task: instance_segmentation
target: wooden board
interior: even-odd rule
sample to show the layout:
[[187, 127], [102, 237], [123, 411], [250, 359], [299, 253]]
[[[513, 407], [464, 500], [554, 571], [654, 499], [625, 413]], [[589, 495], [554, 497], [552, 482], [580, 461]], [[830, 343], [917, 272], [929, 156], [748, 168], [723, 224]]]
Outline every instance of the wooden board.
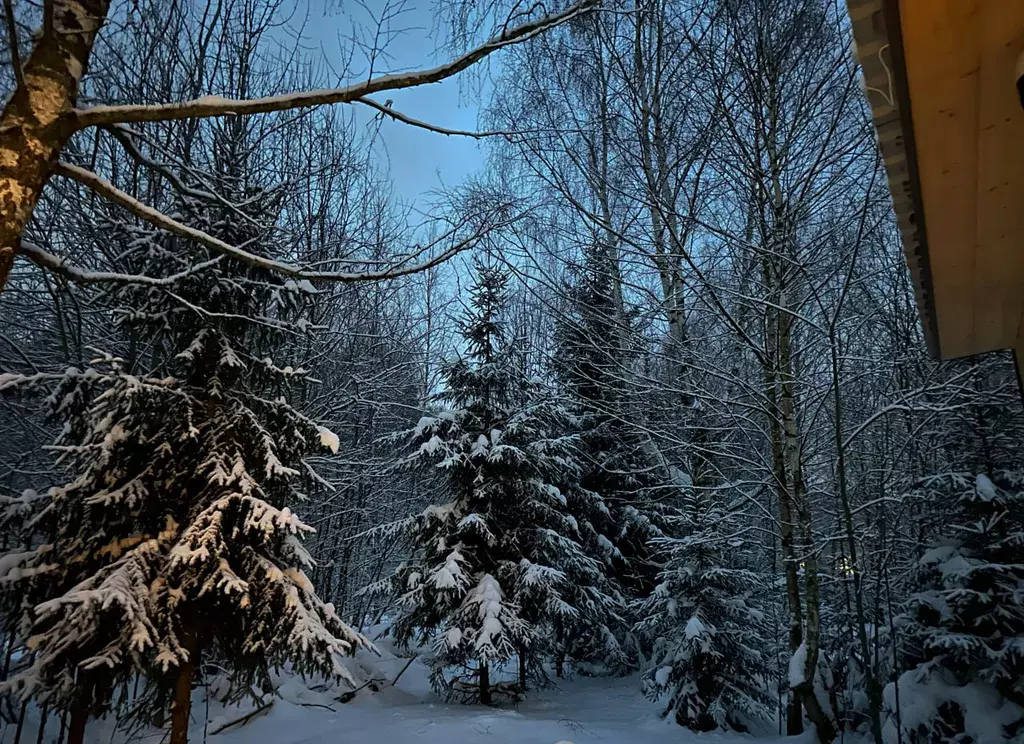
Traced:
[[1024, 119], [1014, 87], [1013, 69], [1016, 56], [1024, 46], [1024, 2], [1013, 0], [900, 0], [900, 15], [932, 279], [941, 356], [948, 358], [1015, 346], [1024, 298]]
[[1015, 60], [1024, 48], [1024, 1], [986, 0], [980, 9], [979, 26], [981, 48], [978, 168], [977, 246], [974, 343], [985, 350], [1015, 346], [1024, 298], [1024, 116], [1014, 78]]

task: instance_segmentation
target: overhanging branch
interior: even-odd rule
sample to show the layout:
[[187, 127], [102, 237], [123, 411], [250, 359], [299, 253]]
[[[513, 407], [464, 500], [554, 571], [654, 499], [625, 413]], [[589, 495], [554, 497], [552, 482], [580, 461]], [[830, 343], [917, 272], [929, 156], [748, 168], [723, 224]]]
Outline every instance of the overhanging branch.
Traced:
[[[234, 246], [206, 232], [186, 225], [133, 197], [92, 171], [64, 162], [58, 162], [54, 167], [55, 173], [83, 184], [146, 222], [171, 233], [201, 244], [220, 256], [226, 256], [251, 266], [288, 277], [313, 281], [346, 282], [378, 281], [397, 278], [430, 269], [469, 248], [490, 231], [510, 224], [519, 218], [515, 215], [478, 227], [470, 236], [455, 243], [431, 259], [405, 266], [408, 257], [389, 268], [379, 271], [342, 272], [312, 270], [252, 253], [238, 246]], [[22, 253], [41, 265], [48, 261], [48, 268], [64, 272], [69, 278], [90, 281], [104, 281], [124, 280], [125, 275], [109, 275], [101, 280], [97, 274], [63, 264], [58, 266], [44, 256], [23, 248]], [[507, 213], [506, 205], [496, 205], [494, 212], [501, 214]], [[437, 240], [433, 245], [453, 236], [453, 230]], [[428, 250], [420, 249], [419, 255]]]
[[70, 115], [73, 129], [80, 129], [92, 126], [131, 122], [162, 121], [265, 113], [343, 103], [353, 103], [365, 96], [384, 91], [404, 89], [439, 82], [465, 70], [501, 48], [523, 42], [549, 29], [593, 10], [598, 4], [598, 0], [585, 0], [567, 9], [504, 31], [461, 57], [432, 69], [386, 75], [357, 83], [343, 88], [296, 92], [253, 99], [232, 99], [216, 96], [205, 96], [186, 102], [146, 105], [99, 106], [73, 110]]

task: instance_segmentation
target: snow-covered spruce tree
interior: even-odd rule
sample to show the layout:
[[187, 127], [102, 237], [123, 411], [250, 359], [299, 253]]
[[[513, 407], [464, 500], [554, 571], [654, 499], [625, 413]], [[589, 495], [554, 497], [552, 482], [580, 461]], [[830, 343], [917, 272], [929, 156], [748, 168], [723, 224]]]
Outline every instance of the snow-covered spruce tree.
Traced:
[[[338, 658], [366, 642], [316, 596], [303, 570], [310, 562], [300, 538], [310, 530], [289, 508], [303, 499], [304, 456], [322, 447], [337, 449], [337, 438], [299, 413], [288, 401], [308, 373], [271, 359], [284, 333], [302, 333], [301, 304], [305, 290], [237, 261], [215, 256], [191, 241], [136, 226], [109, 224], [103, 234], [120, 248], [125, 273], [180, 277], [163, 286], [128, 284], [107, 295], [104, 302], [119, 316], [119, 355], [101, 354], [86, 371], [70, 369], [60, 377], [49, 400], [54, 415], [66, 423], [56, 445], [71, 480], [49, 491], [50, 502], [37, 527], [47, 540], [6, 565], [6, 581], [13, 586], [28, 585], [34, 600], [21, 622], [35, 656], [31, 667], [7, 683], [14, 691], [72, 711], [71, 744], [81, 740], [87, 716], [106, 711], [116, 687], [137, 671], [147, 675], [150, 706], [171, 710], [173, 744], [187, 741], [190, 690], [200, 654], [205, 650], [227, 664], [239, 689], [267, 682], [270, 669], [290, 660], [300, 672], [348, 677]], [[244, 177], [226, 167], [215, 187], [224, 204], [180, 198], [176, 206], [191, 222], [224, 241], [267, 256], [275, 253], [268, 226], [276, 213], [276, 194], [246, 185]], [[6, 378], [5, 388], [46, 383], [44, 378]]]
[[[399, 597], [400, 615], [392, 629], [400, 643], [433, 639], [432, 680], [439, 692], [492, 704], [491, 667], [520, 658], [520, 684], [526, 683], [527, 661], [536, 661], [554, 629], [581, 623], [606, 624], [616, 601], [601, 592], [600, 566], [584, 553], [578, 541], [576, 522], [566, 513], [566, 498], [554, 482], [574, 466], [564, 442], [548, 434], [536, 397], [531, 394], [501, 320], [507, 277], [499, 268], [477, 261], [478, 280], [471, 291], [471, 307], [460, 328], [466, 344], [465, 356], [447, 367], [443, 401], [450, 407], [420, 421], [412, 435], [413, 453], [403, 462], [438, 474], [444, 501], [402, 523], [415, 553], [398, 569], [390, 584]], [[472, 682], [458, 673], [450, 674], [452, 668], [468, 669]]]
[[[607, 573], [602, 540], [588, 517], [596, 508], [594, 494], [578, 486], [581, 473], [576, 447], [579, 438], [564, 434], [569, 428], [566, 413], [544, 385], [535, 380], [529, 383], [525, 405], [510, 419], [508, 441], [519, 441], [536, 466], [535, 478], [549, 485], [544, 499], [535, 499], [536, 490], [526, 490], [525, 514], [531, 514], [536, 533], [521, 540], [525, 550], [515, 596], [525, 620], [540, 631], [527, 651], [535, 676], [544, 680], [543, 661], [554, 658], [557, 676], [563, 676], [565, 660], [581, 663], [599, 662], [611, 668], [625, 665], [628, 659], [620, 640], [627, 628], [627, 601]], [[521, 653], [520, 683], [526, 685], [523, 663], [528, 656]], [[545, 580], [543, 565], [555, 569], [551, 580]]]
[[653, 542], [665, 562], [652, 595], [640, 604], [642, 620], [637, 624], [637, 632], [654, 640], [650, 667], [643, 679], [644, 692], [653, 700], [668, 699], [663, 716], [672, 715], [679, 724], [696, 731], [747, 730], [751, 724], [768, 716], [770, 701], [766, 684], [771, 675], [770, 661], [763, 651], [772, 645], [755, 593], [762, 582], [758, 574], [737, 565], [735, 558], [744, 543], [736, 519], [707, 496], [690, 495], [687, 499], [679, 538], [659, 538]]
[[629, 320], [614, 298], [612, 271], [605, 253], [597, 246], [587, 252], [585, 263], [576, 283], [568, 292], [569, 303], [557, 329], [557, 356], [554, 367], [575, 421], [581, 467], [580, 487], [591, 494], [587, 518], [601, 537], [602, 553], [611, 573], [626, 594], [633, 597], [647, 597], [654, 585], [658, 567], [650, 560], [648, 541], [661, 535], [658, 516], [662, 501], [676, 491], [650, 437], [636, 424], [640, 413], [630, 402], [631, 360], [635, 354]]
[[[906, 670], [898, 679], [901, 723], [910, 742], [957, 741], [1016, 741], [1024, 732], [1024, 514], [1024, 473], [1001, 471], [989, 475], [951, 474], [926, 478], [912, 496], [926, 504], [953, 504], [945, 518], [945, 536], [918, 560], [917, 586], [898, 625]], [[890, 683], [885, 692], [887, 706], [895, 713], [897, 686]], [[896, 726], [894, 715], [888, 726]]]

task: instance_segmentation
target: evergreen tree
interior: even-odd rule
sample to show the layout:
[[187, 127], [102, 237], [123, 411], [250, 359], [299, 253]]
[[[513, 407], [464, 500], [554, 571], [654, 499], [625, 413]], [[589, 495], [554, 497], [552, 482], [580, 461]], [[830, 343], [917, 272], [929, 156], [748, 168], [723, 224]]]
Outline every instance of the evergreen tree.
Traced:
[[[899, 680], [903, 725], [914, 742], [965, 740], [981, 716], [999, 724], [1007, 740], [1024, 732], [1024, 487], [1024, 475], [1005, 471], [987, 475], [949, 474], [924, 480], [913, 496], [926, 504], [951, 503], [953, 507], [945, 518], [945, 536], [919, 558], [917, 588], [902, 619], [904, 663], [909, 670]], [[892, 701], [896, 691], [891, 684], [886, 695]]]
[[650, 540], [662, 534], [659, 514], [663, 501], [677, 493], [668, 470], [655, 445], [639, 424], [640, 411], [630, 404], [631, 361], [636, 352], [631, 346], [632, 333], [623, 310], [617, 306], [613, 291], [613, 277], [607, 256], [600, 248], [589, 249], [581, 275], [569, 294], [570, 303], [558, 329], [556, 371], [567, 397], [571, 399], [581, 465], [580, 487], [589, 495], [580, 505], [585, 511], [580, 516], [597, 533], [603, 559], [626, 595], [645, 598], [653, 588], [657, 570], [647, 547]]
[[[186, 741], [190, 690], [197, 662], [204, 650], [227, 663], [238, 689], [269, 682], [269, 670], [290, 660], [300, 672], [349, 678], [337, 657], [367, 643], [316, 596], [304, 570], [311, 563], [301, 538], [311, 531], [290, 508], [304, 499], [303, 482], [310, 479], [302, 458], [322, 448], [337, 450], [337, 438], [298, 412], [287, 401], [305, 381], [307, 371], [275, 363], [269, 353], [283, 346], [283, 334], [302, 332], [301, 303], [306, 290], [236, 260], [215, 256], [190, 241], [142, 227], [111, 224], [103, 231], [120, 248], [125, 272], [177, 278], [162, 286], [126, 284], [103, 299], [119, 318], [120, 355], [100, 353], [87, 370], [68, 369], [48, 400], [55, 416], [65, 422], [56, 447], [72, 479], [49, 491], [49, 502], [37, 523], [47, 541], [6, 564], [6, 580], [33, 596], [21, 621], [35, 655], [33, 665], [9, 682], [10, 689], [72, 711], [71, 741], [80, 740], [87, 716], [107, 711], [113, 692], [137, 671], [149, 677], [148, 708], [172, 711], [172, 743]], [[275, 193], [248, 186], [237, 168], [223, 168], [216, 186], [223, 204], [181, 197], [176, 205], [209, 234], [258, 254], [275, 255], [270, 229], [278, 205]], [[6, 386], [48, 383], [48, 379], [7, 379]]]
[[[471, 291], [471, 308], [460, 328], [467, 347], [464, 357], [447, 367], [444, 399], [451, 407], [421, 421], [412, 433], [413, 453], [405, 463], [442, 474], [441, 486], [448, 502], [432, 506], [403, 524], [414, 549], [413, 559], [400, 567], [390, 584], [399, 595], [402, 614], [392, 629], [400, 643], [433, 638], [432, 679], [438, 690], [491, 704], [490, 668], [519, 656], [519, 687], [525, 686], [528, 661], [536, 669], [553, 633], [584, 625], [599, 633], [614, 617], [616, 599], [602, 592], [601, 567], [580, 548], [577, 523], [568, 512], [566, 496], [557, 485], [574, 466], [567, 443], [549, 431], [543, 401], [529, 389], [501, 320], [508, 277], [497, 268], [477, 262], [478, 281]], [[475, 683], [445, 674], [453, 667], [469, 669]]]
[[691, 496], [687, 505], [685, 537], [658, 539], [656, 545], [664, 555], [664, 565], [654, 592], [642, 605], [637, 631], [654, 639], [651, 666], [643, 680], [644, 692], [653, 700], [669, 697], [664, 715], [672, 715], [680, 725], [700, 732], [719, 729], [746, 730], [753, 721], [767, 717], [769, 701], [765, 686], [770, 675], [769, 662], [762, 650], [771, 646], [764, 633], [764, 618], [754, 594], [760, 582], [757, 574], [736, 565], [734, 557], [744, 543], [739, 534], [730, 534], [737, 522], [720, 506]]
[[[577, 453], [578, 438], [563, 434], [568, 428], [564, 411], [537, 382], [530, 385], [525, 407], [511, 418], [510, 429], [534, 462], [538, 479], [548, 485], [548, 495], [556, 499], [536, 499], [537, 490], [527, 489], [524, 515], [529, 515], [521, 542], [525, 549], [516, 597], [523, 609], [523, 617], [540, 631], [530, 649], [531, 667], [543, 679], [543, 660], [554, 657], [558, 676], [563, 676], [565, 659], [589, 666], [597, 663], [613, 668], [627, 664], [628, 658], [620, 640], [627, 625], [626, 615], [627, 601], [608, 575], [606, 563], [597, 556], [603, 555], [602, 539], [586, 516], [596, 508], [595, 495], [579, 486], [581, 470]], [[554, 581], [544, 581], [543, 566], [555, 568]], [[522, 668], [519, 681], [526, 682]]]

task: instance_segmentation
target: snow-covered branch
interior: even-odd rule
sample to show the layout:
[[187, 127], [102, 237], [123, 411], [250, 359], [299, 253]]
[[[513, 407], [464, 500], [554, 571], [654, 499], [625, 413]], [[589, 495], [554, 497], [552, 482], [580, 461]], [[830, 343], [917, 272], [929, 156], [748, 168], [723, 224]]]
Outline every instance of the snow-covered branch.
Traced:
[[[381, 271], [346, 272], [311, 270], [292, 264], [264, 257], [228, 243], [202, 230], [188, 226], [152, 207], [148, 206], [92, 171], [64, 162], [58, 162], [54, 167], [56, 173], [81, 183], [124, 208], [142, 220], [176, 235], [192, 240], [221, 255], [233, 258], [251, 266], [294, 278], [313, 281], [346, 282], [387, 280], [427, 270], [471, 247], [484, 235], [494, 229], [510, 224], [516, 220], [516, 216], [478, 227], [469, 237], [455, 242], [449, 247], [429, 260], [407, 266], [402, 262]], [[72, 267], [42, 251], [25, 254], [39, 263], [50, 258], [48, 267], [62, 270], [69, 278], [86, 277], [86, 281], [132, 281], [129, 275], [100, 275]], [[449, 232], [442, 239], [454, 237]]]
[[305, 91], [245, 100], [233, 99], [217, 96], [204, 96], [190, 101], [152, 105], [98, 106], [72, 111], [75, 128], [130, 122], [161, 121], [266, 113], [342, 103], [353, 103], [370, 94], [419, 86], [439, 82], [462, 72], [499, 49], [526, 41], [556, 26], [578, 17], [598, 7], [597, 0], [585, 0], [563, 11], [505, 30], [457, 59], [431, 69], [380, 76], [341, 88]]

